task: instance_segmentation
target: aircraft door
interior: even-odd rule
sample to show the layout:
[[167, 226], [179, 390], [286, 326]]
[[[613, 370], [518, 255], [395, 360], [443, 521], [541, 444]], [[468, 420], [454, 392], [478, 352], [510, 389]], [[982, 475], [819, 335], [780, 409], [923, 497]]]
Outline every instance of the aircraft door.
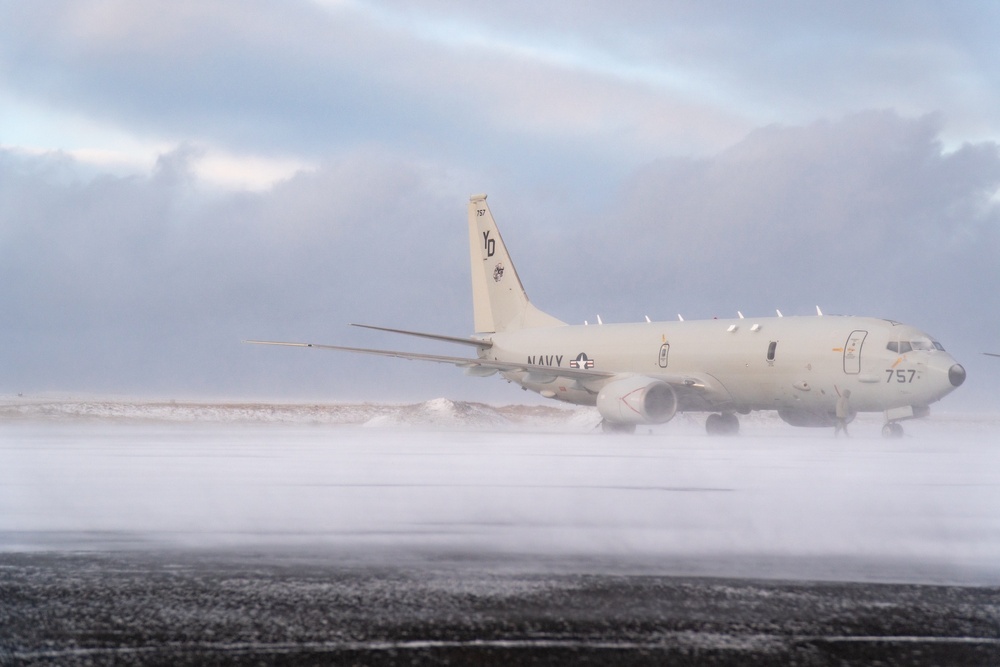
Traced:
[[665, 343], [661, 345], [659, 353], [659, 367], [666, 368], [668, 364], [669, 343]]
[[859, 374], [861, 371], [861, 355], [863, 344], [868, 332], [863, 330], [856, 330], [851, 333], [846, 342], [844, 348], [844, 352], [843, 365], [845, 374]]

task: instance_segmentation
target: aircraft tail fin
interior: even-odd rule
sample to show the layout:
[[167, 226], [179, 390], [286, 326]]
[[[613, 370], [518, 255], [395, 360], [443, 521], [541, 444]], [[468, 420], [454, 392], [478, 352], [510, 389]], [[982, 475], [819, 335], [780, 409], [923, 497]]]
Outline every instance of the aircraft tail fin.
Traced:
[[468, 212], [471, 266], [475, 327], [477, 333], [497, 332], [520, 329], [559, 326], [565, 323], [535, 307], [529, 300], [512, 262], [486, 201], [486, 194], [470, 196]]

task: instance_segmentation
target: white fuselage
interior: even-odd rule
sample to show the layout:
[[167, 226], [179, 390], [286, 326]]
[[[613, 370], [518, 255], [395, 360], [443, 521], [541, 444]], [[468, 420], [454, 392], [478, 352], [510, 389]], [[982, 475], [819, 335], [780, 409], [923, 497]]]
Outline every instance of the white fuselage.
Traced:
[[[710, 410], [740, 412], [771, 409], [830, 415], [842, 390], [850, 389], [853, 411], [889, 411], [912, 408], [917, 413], [961, 385], [948, 375], [957, 362], [927, 335], [910, 326], [878, 318], [834, 316], [803, 317], [777, 317], [579, 326], [573, 325], [520, 330], [493, 334], [493, 345], [482, 358], [564, 368], [590, 360], [589, 368], [665, 379], [688, 375], [704, 385], [703, 400], [681, 400], [679, 410]], [[583, 382], [566, 378], [535, 377], [522, 371], [509, 371], [504, 376], [549, 398], [593, 406], [601, 382]]]

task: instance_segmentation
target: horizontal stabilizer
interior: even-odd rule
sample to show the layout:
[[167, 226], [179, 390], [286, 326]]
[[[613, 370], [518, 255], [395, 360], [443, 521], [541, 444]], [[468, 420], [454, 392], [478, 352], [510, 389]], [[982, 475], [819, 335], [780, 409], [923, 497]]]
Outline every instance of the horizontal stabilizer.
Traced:
[[480, 348], [488, 348], [492, 347], [492, 341], [488, 339], [484, 339], [471, 337], [456, 337], [438, 334], [425, 333], [370, 325], [353, 323], [350, 325], [356, 327], [401, 334], [434, 340], [474, 346]]

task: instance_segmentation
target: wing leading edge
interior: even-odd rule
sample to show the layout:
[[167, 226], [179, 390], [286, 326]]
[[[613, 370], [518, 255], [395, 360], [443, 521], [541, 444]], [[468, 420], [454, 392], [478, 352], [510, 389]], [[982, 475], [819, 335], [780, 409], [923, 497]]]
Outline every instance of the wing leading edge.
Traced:
[[351, 326], [424, 338], [428, 339], [473, 346], [483, 349], [492, 347], [492, 341], [488, 339], [472, 337], [460, 337], [420, 332], [363, 324], [352, 323]]
[[[559, 368], [557, 372], [550, 366], [463, 357], [367, 348], [360, 348], [300, 342], [245, 340], [244, 343], [253, 344], [323, 349], [398, 358], [451, 364], [466, 369], [480, 369], [495, 372], [524, 371], [540, 377], [560, 377], [583, 380], [598, 380], [613, 377], [614, 373], [589, 369], [579, 369]], [[422, 336], [445, 340], [452, 340], [448, 337], [438, 336], [428, 334]], [[487, 340], [482, 347], [491, 345]], [[465, 342], [472, 339], [455, 339]]]
[[[522, 372], [528, 374], [531, 382], [544, 384], [560, 378], [576, 381], [582, 385], [591, 382], [597, 384], [593, 392], [605, 381], [632, 375], [593, 369], [580, 369], [485, 359], [368, 348], [364, 348], [300, 342], [245, 340], [249, 344], [310, 348], [339, 351], [438, 363], [450, 364], [463, 369], [468, 375], [487, 376], [499, 372]], [[650, 376], [671, 385], [677, 392], [682, 405], [689, 409], [712, 409], [714, 405], [727, 402], [728, 395], [714, 378], [707, 376], [654, 374]], [[368, 328], [402, 333], [440, 340], [470, 344], [475, 340], [403, 331], [369, 326]], [[481, 341], [483, 349], [491, 345], [491, 341]]]

